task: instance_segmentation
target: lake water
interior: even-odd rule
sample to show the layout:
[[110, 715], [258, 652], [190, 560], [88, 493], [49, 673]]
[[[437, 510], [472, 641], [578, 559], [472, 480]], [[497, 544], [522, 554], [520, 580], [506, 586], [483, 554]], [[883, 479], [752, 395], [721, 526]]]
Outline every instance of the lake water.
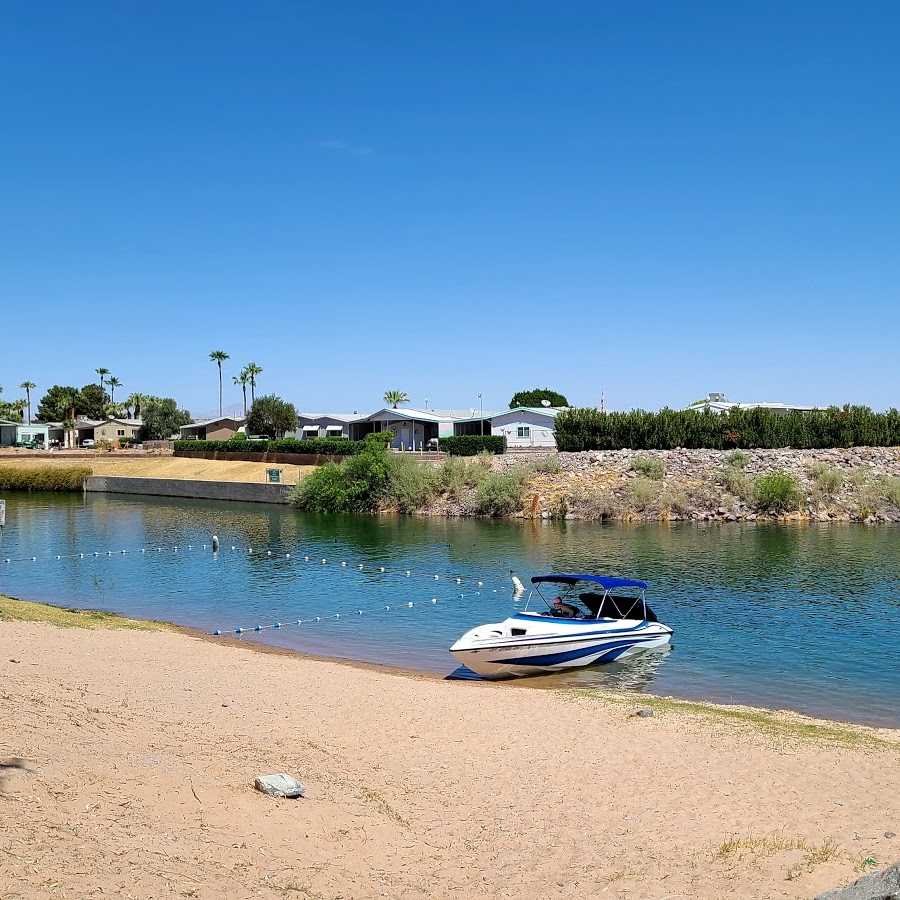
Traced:
[[[675, 629], [672, 650], [606, 666], [531, 680], [536, 685], [599, 686], [790, 709], [852, 721], [900, 727], [900, 528], [855, 526], [623, 525], [310, 515], [279, 506], [102, 495], [7, 494], [7, 525], [3, 532], [0, 592], [21, 598], [171, 621], [209, 631], [304, 620], [303, 624], [234, 637], [323, 655], [451, 674], [457, 665], [446, 649], [468, 627], [505, 618], [514, 608], [509, 570], [522, 578], [553, 570], [623, 575], [649, 581], [648, 601], [661, 619]], [[213, 533], [220, 538], [220, 552], [209, 549]]]

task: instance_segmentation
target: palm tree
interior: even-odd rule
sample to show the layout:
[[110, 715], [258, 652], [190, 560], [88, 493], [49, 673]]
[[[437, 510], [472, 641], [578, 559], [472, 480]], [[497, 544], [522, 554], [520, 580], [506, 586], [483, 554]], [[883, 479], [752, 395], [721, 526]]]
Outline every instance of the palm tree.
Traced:
[[244, 368], [248, 376], [251, 389], [251, 406], [255, 399], [255, 394], [256, 376], [262, 373], [263, 369], [253, 362], [251, 362]]
[[135, 418], [140, 418], [141, 403], [143, 398], [140, 393], [132, 393], [126, 400], [130, 417]]
[[233, 376], [233, 384], [241, 386], [243, 394], [243, 416], [246, 417], [247, 413], [247, 385], [250, 379], [250, 374], [246, 368], [241, 371], [239, 376]]
[[404, 392], [396, 390], [390, 390], [384, 393], [383, 399], [385, 403], [391, 404], [393, 408], [397, 408], [399, 404], [405, 404], [410, 402], [408, 395]]
[[31, 409], [30, 390], [36, 387], [36, 383], [29, 381], [25, 381], [20, 384], [20, 388], [26, 390], [27, 401], [28, 417], [27, 424], [31, 425]]
[[105, 377], [109, 374], [109, 369], [101, 367], [94, 370], [100, 377], [99, 385], [100, 385], [102, 391], [104, 386], [105, 381]]
[[221, 418], [223, 412], [222, 395], [222, 362], [230, 358], [228, 353], [222, 350], [214, 350], [209, 355], [210, 360], [216, 362], [218, 366], [219, 382], [219, 415]]
[[24, 418], [23, 413], [27, 405], [25, 400], [17, 400], [9, 404], [10, 408], [14, 415], [17, 415], [20, 421]]
[[121, 387], [122, 383], [114, 376], [110, 376], [107, 380], [107, 384], [110, 388], [110, 403], [115, 404], [114, 396], [114, 392], [117, 387]]
[[78, 395], [77, 391], [71, 390], [65, 390], [58, 397], [61, 410], [65, 410], [66, 418], [64, 425], [70, 433], [70, 447], [75, 449], [76, 441], [75, 421], [76, 419], [76, 406]]

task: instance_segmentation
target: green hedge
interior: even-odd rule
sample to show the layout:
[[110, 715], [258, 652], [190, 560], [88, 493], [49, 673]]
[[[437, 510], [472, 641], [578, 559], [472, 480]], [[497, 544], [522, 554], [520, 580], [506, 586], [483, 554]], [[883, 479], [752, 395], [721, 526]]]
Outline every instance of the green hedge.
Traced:
[[177, 440], [174, 444], [175, 451], [185, 451], [233, 453], [242, 453], [255, 452], [311, 454], [334, 456], [345, 456], [359, 454], [365, 446], [364, 442], [344, 439], [307, 439], [286, 438], [279, 440], [258, 441], [244, 440], [211, 441], [197, 440]]
[[485, 451], [492, 454], [499, 455], [506, 452], [506, 440], [505, 436], [481, 435], [462, 435], [464, 436], [445, 437], [439, 438], [439, 449], [451, 455], [458, 456], [474, 456], [481, 452]]
[[81, 466], [62, 467], [58, 466], [45, 466], [30, 468], [6, 467], [0, 466], [0, 490], [47, 491], [82, 491], [86, 478], [92, 474], [92, 468]]
[[862, 446], [900, 446], [900, 413], [894, 408], [885, 413], [876, 413], [867, 407], [848, 406], [805, 412], [793, 412], [783, 415], [762, 409], [742, 410], [735, 408], [724, 414], [703, 411], [662, 409], [658, 414], [639, 410], [627, 413], [603, 412], [593, 408], [561, 411], [556, 418], [555, 433], [558, 450], [576, 452], [588, 450], [702, 448], [713, 449], [756, 449], [789, 447], [797, 449], [820, 449]]

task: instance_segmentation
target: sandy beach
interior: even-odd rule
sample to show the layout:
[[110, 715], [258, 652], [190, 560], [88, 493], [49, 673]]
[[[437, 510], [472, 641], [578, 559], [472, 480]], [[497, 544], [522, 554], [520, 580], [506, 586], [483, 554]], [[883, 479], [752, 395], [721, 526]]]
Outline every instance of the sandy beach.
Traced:
[[[520, 684], [454, 682], [253, 649], [179, 632], [68, 628], [38, 622], [4, 621], [0, 623], [3, 729], [0, 744], [0, 897], [7, 898], [404, 898], [653, 898], [811, 898], [816, 892], [852, 881], [862, 872], [900, 859], [900, 820], [900, 732], [826, 724], [800, 718], [653, 701], [653, 717], [633, 716], [643, 698], [532, 689]], [[302, 800], [271, 799], [252, 788], [256, 774], [292, 773], [308, 787]]]

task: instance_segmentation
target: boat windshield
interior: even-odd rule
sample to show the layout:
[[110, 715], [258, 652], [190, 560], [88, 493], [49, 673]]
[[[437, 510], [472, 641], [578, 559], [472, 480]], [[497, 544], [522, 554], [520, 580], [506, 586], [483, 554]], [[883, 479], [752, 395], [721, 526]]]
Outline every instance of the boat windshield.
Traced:
[[551, 616], [563, 618], [629, 620], [656, 622], [657, 618], [646, 602], [644, 589], [630, 590], [626, 587], [606, 588], [591, 581], [557, 582], [547, 580], [534, 586], [536, 593], [548, 608]]

